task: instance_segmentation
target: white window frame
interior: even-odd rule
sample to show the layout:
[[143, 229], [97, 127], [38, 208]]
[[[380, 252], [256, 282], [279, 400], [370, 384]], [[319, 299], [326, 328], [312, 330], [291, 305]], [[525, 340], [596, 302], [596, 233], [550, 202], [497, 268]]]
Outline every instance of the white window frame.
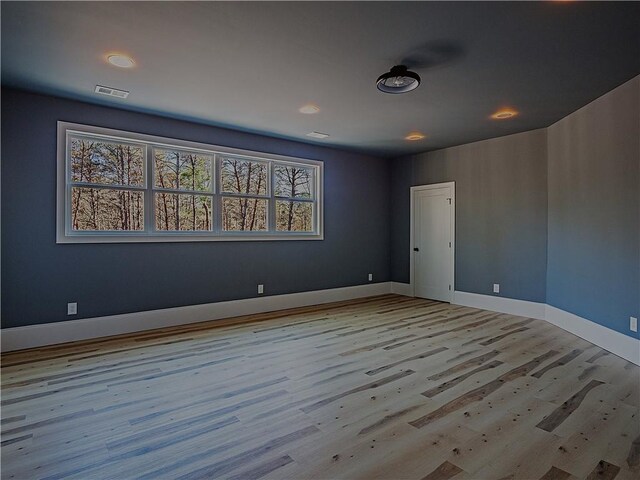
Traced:
[[[57, 194], [56, 217], [56, 243], [133, 243], [166, 242], [232, 241], [323, 240], [323, 162], [314, 160], [258, 152], [150, 135], [67, 122], [57, 121]], [[144, 189], [134, 187], [130, 190], [143, 190], [145, 196], [144, 231], [72, 231], [71, 226], [71, 188], [68, 139], [75, 134], [136, 143], [145, 145]], [[154, 187], [154, 174], [153, 149], [159, 148], [196, 151], [212, 156], [212, 193], [205, 192], [213, 197], [212, 222], [213, 231], [179, 231], [171, 232], [155, 230], [154, 194], [159, 190]], [[230, 155], [267, 163], [268, 196], [249, 196], [264, 198], [268, 201], [267, 223], [269, 231], [246, 231], [230, 232], [221, 230], [221, 204], [223, 196], [243, 196], [221, 193], [220, 155]], [[314, 230], [310, 232], [298, 232], [276, 231], [275, 212], [275, 200], [289, 200], [275, 195], [273, 181], [273, 165], [296, 165], [314, 169], [313, 198], [313, 212]], [[190, 191], [179, 191], [184, 194], [194, 194]]]

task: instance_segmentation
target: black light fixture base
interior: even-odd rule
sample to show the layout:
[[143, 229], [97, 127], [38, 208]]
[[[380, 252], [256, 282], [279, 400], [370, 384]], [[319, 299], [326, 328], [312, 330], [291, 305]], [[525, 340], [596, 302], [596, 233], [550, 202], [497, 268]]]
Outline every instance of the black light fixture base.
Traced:
[[396, 65], [390, 69], [390, 71], [380, 76], [377, 80], [376, 85], [379, 90], [385, 93], [396, 94], [405, 93], [414, 90], [419, 86], [421, 81], [420, 76], [416, 73], [408, 70], [405, 65]]

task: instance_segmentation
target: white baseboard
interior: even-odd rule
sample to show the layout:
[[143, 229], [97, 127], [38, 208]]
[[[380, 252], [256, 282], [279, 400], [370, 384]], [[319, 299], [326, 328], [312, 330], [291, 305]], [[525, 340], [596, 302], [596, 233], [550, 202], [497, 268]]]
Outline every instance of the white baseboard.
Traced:
[[640, 340], [628, 336], [595, 323], [571, 313], [547, 304], [546, 307], [546, 321], [551, 323], [565, 330], [621, 357], [637, 365], [640, 365]]
[[544, 303], [533, 302], [464, 292], [454, 291], [454, 304], [505, 313], [544, 320], [619, 356], [635, 364], [640, 366], [640, 340], [628, 336], [605, 327], [579, 316]]
[[503, 313], [545, 320], [545, 308], [546, 304], [542, 303], [505, 298], [459, 291], [455, 291], [453, 303], [459, 305], [482, 309]]
[[413, 290], [411, 284], [398, 282], [391, 282], [391, 293], [413, 297]]
[[2, 350], [4, 352], [122, 334], [246, 315], [360, 298], [391, 293], [391, 281], [371, 284], [287, 294], [188, 306], [131, 313], [2, 329], [0, 333]]
[[[286, 309], [334, 302], [390, 293], [412, 296], [411, 285], [397, 282], [383, 282], [372, 284], [229, 301], [140, 312], [4, 329], [0, 331], [1, 345], [4, 352], [154, 329]], [[465, 292], [455, 291], [453, 304], [545, 320], [561, 328], [617, 355], [640, 366], [640, 341], [568, 312], [546, 304]]]

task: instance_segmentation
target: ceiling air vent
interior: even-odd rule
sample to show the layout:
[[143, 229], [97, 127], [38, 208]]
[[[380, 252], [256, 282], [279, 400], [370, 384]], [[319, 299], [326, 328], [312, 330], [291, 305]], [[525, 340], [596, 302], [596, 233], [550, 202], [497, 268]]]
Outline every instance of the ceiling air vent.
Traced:
[[130, 92], [109, 87], [100, 85], [96, 85], [95, 89], [95, 93], [111, 96], [118, 98], [126, 99]]
[[322, 139], [329, 137], [329, 135], [327, 134], [314, 131], [306, 134], [306, 135], [310, 137]]

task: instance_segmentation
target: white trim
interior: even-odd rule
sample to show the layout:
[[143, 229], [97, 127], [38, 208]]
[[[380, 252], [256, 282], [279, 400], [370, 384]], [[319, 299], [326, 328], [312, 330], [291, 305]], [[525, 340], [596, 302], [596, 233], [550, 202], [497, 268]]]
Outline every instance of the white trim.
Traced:
[[478, 294], [459, 291], [454, 291], [454, 303], [459, 305], [515, 315], [545, 320], [545, 308], [546, 304], [535, 302], [519, 300], [509, 298]]
[[640, 365], [640, 339], [636, 339], [593, 322], [571, 313], [546, 304], [546, 321], [619, 356], [637, 365]]
[[395, 282], [391, 282], [391, 293], [411, 297], [413, 297], [413, 292], [412, 285], [408, 283]]
[[587, 319], [544, 303], [533, 302], [458, 291], [455, 291], [454, 304], [544, 320], [608, 351], [635, 364], [640, 366], [640, 340], [612, 330]]
[[391, 293], [391, 281], [363, 285], [237, 300], [156, 310], [35, 325], [2, 329], [0, 332], [2, 351], [10, 351], [135, 332], [172, 326], [182, 325], [239, 316], [360, 298]]
[[[0, 330], [1, 345], [4, 352], [96, 338], [233, 317], [347, 300], [391, 293], [410, 296], [410, 284], [395, 282], [382, 282], [380, 283], [229, 301], [139, 312], [20, 327], [7, 328]], [[544, 320], [609, 351], [635, 364], [640, 366], [640, 340], [625, 335], [568, 312], [546, 304], [465, 292], [455, 291], [453, 304], [522, 316]]]
[[[177, 139], [74, 123], [57, 121], [56, 243], [61, 244], [72, 243], [132, 243], [226, 241], [259, 241], [324, 240], [324, 161], [240, 149]], [[214, 174], [211, 182], [219, 187], [219, 170], [215, 167], [219, 162], [220, 155], [231, 155], [267, 163], [270, 167], [274, 164], [285, 165], [304, 165], [314, 170], [314, 199], [308, 202], [313, 204], [314, 224], [314, 232], [281, 232], [274, 229], [267, 232], [223, 232], [219, 231], [205, 232], [167, 232], [157, 233], [154, 229], [149, 230], [152, 212], [151, 204], [153, 193], [159, 190], [153, 188], [152, 152], [154, 147], [178, 149], [201, 152], [212, 156]], [[128, 188], [145, 192], [145, 230], [133, 232], [71, 232], [66, 213], [68, 208], [70, 187], [67, 168], [67, 140], [69, 135], [86, 135], [118, 141], [134, 142], [145, 146], [145, 188]], [[217, 187], [202, 194], [213, 197], [214, 211], [221, 196], [237, 196], [224, 194]], [[270, 210], [275, 211], [275, 202], [282, 197], [276, 197], [272, 188], [269, 196], [260, 197], [270, 202]], [[190, 191], [174, 191], [178, 193], [192, 194]], [[125, 187], [115, 186], [117, 190]], [[258, 196], [247, 196], [253, 198]]]
[[455, 271], [455, 203], [456, 197], [455, 186], [455, 182], [444, 182], [436, 184], [422, 185], [410, 187], [410, 245], [409, 252], [410, 274], [410, 286], [411, 292], [409, 296], [415, 296], [415, 289], [414, 280], [415, 276], [414, 267], [414, 236], [415, 228], [414, 221], [415, 199], [416, 193], [420, 191], [443, 188], [450, 188], [451, 202], [450, 220], [451, 230], [450, 234], [451, 242], [451, 250], [450, 289], [449, 302], [453, 303], [454, 299]]

